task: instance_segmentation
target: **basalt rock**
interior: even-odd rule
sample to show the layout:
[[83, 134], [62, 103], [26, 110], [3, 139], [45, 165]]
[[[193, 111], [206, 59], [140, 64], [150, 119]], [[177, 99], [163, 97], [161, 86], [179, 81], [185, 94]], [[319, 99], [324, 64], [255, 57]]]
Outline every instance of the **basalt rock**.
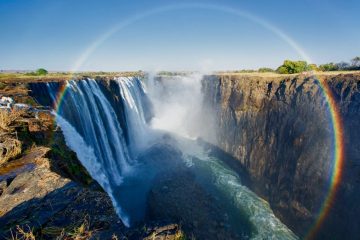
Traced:
[[356, 206], [359, 201], [360, 161], [359, 157], [360, 141], [359, 127], [360, 107], [360, 74], [348, 74], [347, 75], [312, 77], [304, 76], [276, 77], [235, 75], [206, 76], [203, 82], [203, 91], [205, 95], [204, 108], [213, 113], [215, 117], [217, 136], [217, 146], [237, 159], [246, 171], [251, 180], [251, 188], [261, 196], [268, 200], [277, 215], [300, 236], [304, 236], [317, 218], [319, 209], [328, 193], [334, 157], [334, 139], [330, 111], [321, 83], [325, 83], [329, 88], [342, 119], [343, 127], [342, 132], [345, 140], [346, 152], [342, 178], [335, 203], [318, 234], [317, 239], [352, 239], [360, 235], [359, 222], [357, 217], [360, 213], [360, 209]]

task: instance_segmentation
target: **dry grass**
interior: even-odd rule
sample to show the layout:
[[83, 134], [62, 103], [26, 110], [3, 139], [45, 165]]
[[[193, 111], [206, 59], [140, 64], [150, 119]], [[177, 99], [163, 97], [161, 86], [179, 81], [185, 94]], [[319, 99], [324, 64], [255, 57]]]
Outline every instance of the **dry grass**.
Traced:
[[0, 82], [42, 82], [51, 80], [52, 81], [63, 81], [82, 78], [85, 76], [94, 77], [92, 78], [99, 77], [117, 77], [124, 76], [128, 77], [133, 76], [143, 76], [144, 72], [134, 71], [126, 71], [122, 72], [51, 72], [46, 75], [38, 76], [32, 76], [25, 73], [0, 73]]
[[182, 230], [178, 230], [175, 234], [175, 240], [185, 240], [186, 238], [186, 237], [183, 231]]
[[90, 230], [90, 223], [88, 219], [88, 217], [85, 217], [84, 221], [79, 225], [74, 224], [70, 225], [65, 228], [55, 227], [54, 226], [50, 227], [43, 228], [41, 231], [43, 235], [49, 236], [53, 239], [60, 240], [85, 240], [89, 239], [93, 236], [96, 231], [97, 230]]
[[27, 229], [23, 228], [18, 225], [17, 224], [15, 235], [14, 235], [11, 230], [11, 240], [34, 240], [36, 239], [32, 229], [28, 226], [27, 225]]
[[11, 138], [7, 138], [3, 139], [0, 138], [0, 165], [8, 161], [8, 160], [13, 159], [17, 157], [21, 154], [22, 150], [22, 144], [19, 140]]
[[0, 165], [6, 162], [11, 159], [15, 158], [21, 154], [22, 148], [22, 144], [19, 140], [12, 137], [10, 137], [10, 135], [13, 131], [12, 127], [16, 120], [17, 120], [24, 114], [24, 110], [12, 110], [8, 111], [4, 109], [0, 110]]
[[11, 130], [11, 125], [17, 120], [24, 114], [24, 110], [19, 110], [13, 109], [9, 111], [2, 109], [0, 111], [0, 131], [3, 132], [7, 132]]

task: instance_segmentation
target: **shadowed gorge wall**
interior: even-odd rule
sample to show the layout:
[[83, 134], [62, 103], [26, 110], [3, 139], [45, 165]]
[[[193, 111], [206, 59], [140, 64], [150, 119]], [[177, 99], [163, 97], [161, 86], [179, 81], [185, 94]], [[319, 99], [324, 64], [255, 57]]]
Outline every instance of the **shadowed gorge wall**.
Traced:
[[[268, 200], [277, 215], [300, 236], [304, 236], [315, 219], [329, 186], [330, 169], [334, 153], [333, 144], [333, 136], [329, 111], [318, 80], [314, 77], [299, 76], [295, 77], [264, 77], [233, 75], [224, 75], [220, 76], [206, 76], [203, 82], [203, 86], [205, 109], [211, 109], [215, 114], [217, 137], [216, 143], [221, 149], [235, 157], [248, 172], [251, 180], [250, 187], [261, 196]], [[357, 183], [360, 179], [359, 174], [359, 131], [354, 129], [359, 129], [360, 78], [356, 75], [339, 75], [335, 77], [324, 76], [332, 91], [340, 108], [345, 127], [344, 131], [346, 154], [342, 183], [335, 204], [318, 237], [333, 237], [337, 239], [345, 236], [352, 238], [359, 235], [357, 216], [360, 212], [356, 206], [359, 198], [359, 188]]]

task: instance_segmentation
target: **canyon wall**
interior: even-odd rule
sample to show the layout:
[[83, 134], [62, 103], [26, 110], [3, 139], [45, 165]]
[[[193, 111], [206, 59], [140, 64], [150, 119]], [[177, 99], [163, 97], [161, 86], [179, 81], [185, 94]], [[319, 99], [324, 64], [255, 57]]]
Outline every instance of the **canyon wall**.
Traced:
[[[328, 105], [318, 78], [313, 76], [275, 76], [271, 75], [253, 76], [224, 74], [206, 76], [203, 82], [204, 102], [204, 108], [215, 117], [216, 145], [235, 158], [251, 179], [246, 183], [254, 191], [268, 201], [279, 218], [296, 232], [300, 236], [304, 236], [317, 218], [318, 211], [328, 192], [329, 188], [334, 153], [332, 124]], [[360, 178], [359, 158], [360, 140], [360, 111], [360, 74], [348, 74], [333, 76], [320, 76], [330, 88], [340, 112], [344, 126], [345, 164], [343, 170], [343, 175], [335, 204], [317, 236], [318, 239], [353, 239], [360, 234], [358, 217], [360, 210], [357, 206], [360, 198], [360, 189], [358, 185]]]

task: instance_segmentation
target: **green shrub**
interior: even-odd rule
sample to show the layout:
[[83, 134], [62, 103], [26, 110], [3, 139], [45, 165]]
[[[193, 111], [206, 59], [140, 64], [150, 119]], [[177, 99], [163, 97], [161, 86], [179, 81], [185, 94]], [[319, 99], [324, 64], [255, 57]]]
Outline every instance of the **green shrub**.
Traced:
[[48, 73], [48, 71], [47, 70], [43, 68], [38, 68], [40, 69], [37, 69], [35, 73], [37, 73], [35, 74], [39, 76], [43, 75], [47, 75]]
[[308, 66], [310, 70], [317, 71], [319, 70], [318, 66], [315, 64], [309, 64]]
[[285, 60], [283, 64], [277, 70], [278, 73], [283, 74], [289, 74], [300, 73], [302, 72], [311, 70], [311, 69], [307, 63], [306, 61], [297, 61]]
[[275, 70], [271, 68], [263, 67], [264, 68], [260, 68], [259, 67], [258, 72], [262, 73], [267, 72], [275, 72]]
[[335, 71], [339, 70], [337, 65], [333, 63], [325, 63], [327, 64], [323, 64], [319, 66], [319, 70], [324, 71]]
[[0, 90], [3, 90], [6, 86], [6, 84], [2, 82], [0, 82]]

